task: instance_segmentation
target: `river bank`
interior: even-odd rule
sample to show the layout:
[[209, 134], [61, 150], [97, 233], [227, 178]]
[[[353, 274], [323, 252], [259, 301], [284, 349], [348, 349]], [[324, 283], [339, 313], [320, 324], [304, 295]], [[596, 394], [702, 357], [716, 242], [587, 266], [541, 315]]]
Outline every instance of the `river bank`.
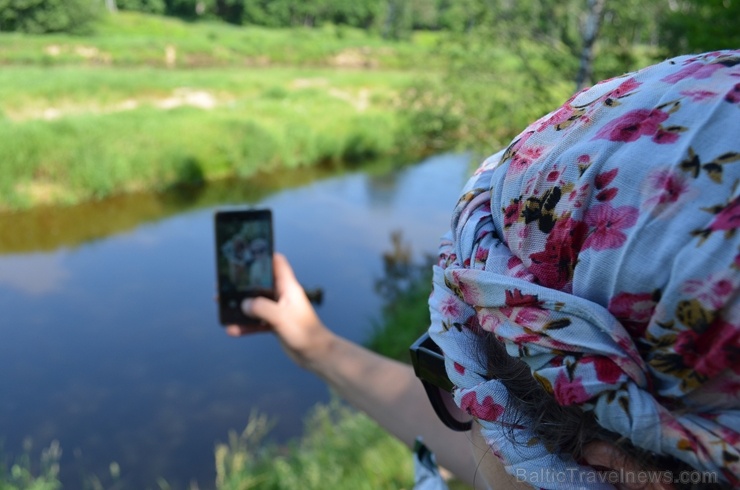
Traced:
[[[0, 34], [0, 206], [0, 211], [26, 209], [43, 205], [69, 205], [137, 191], [162, 190], [176, 186], [306, 166], [352, 164], [391, 155], [421, 155], [429, 145], [422, 134], [417, 136], [405, 113], [409, 103], [408, 91], [421, 76], [412, 60], [428, 67], [434, 44], [427, 40], [392, 43], [358, 30], [333, 28], [317, 29], [288, 29], [240, 28], [217, 23], [188, 23], [174, 19], [125, 12], [105, 17], [91, 36]], [[440, 76], [433, 70], [424, 77]]]
[[552, 72], [546, 85], [530, 83], [532, 62], [548, 56], [544, 47], [532, 45], [525, 55], [495, 46], [465, 48], [468, 41], [443, 32], [417, 32], [407, 41], [387, 41], [368, 31], [332, 26], [314, 29], [272, 29], [232, 26], [210, 22], [187, 23], [176, 19], [122, 12], [104, 18], [94, 33], [86, 36], [54, 35], [41, 36], [0, 33], [0, 213], [44, 206], [76, 204], [139, 191], [160, 191], [180, 186], [300, 167], [352, 165], [382, 157], [407, 160], [448, 149], [478, 148], [486, 154], [506, 143], [530, 120], [569, 95], [573, 84]]
[[[39, 68], [14, 66], [2, 69], [0, 84], [9, 93], [3, 100], [26, 98], [26, 102], [4, 103], [4, 119], [0, 119], [0, 209], [15, 210], [41, 205], [72, 204], [130, 192], [165, 189], [182, 184], [193, 184], [232, 177], [246, 177], [256, 173], [322, 164], [355, 163], [393, 154], [418, 153], [425, 144], [409, 135], [411, 128], [401, 120], [399, 99], [402, 88], [412, 76], [396, 72], [337, 72], [319, 69], [263, 68], [256, 70], [220, 69], [174, 72], [148, 68], [129, 69], [124, 72], [110, 68], [72, 67]], [[72, 89], [88, 85], [90, 97]], [[47, 85], [53, 84], [56, 96], [46, 95]]]

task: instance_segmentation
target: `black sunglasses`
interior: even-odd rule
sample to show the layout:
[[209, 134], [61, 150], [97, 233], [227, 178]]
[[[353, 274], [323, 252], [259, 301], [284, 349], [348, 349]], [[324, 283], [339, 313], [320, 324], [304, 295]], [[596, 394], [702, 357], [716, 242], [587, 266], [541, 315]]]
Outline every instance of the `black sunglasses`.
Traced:
[[410, 348], [411, 361], [416, 375], [422, 382], [429, 399], [436, 414], [447, 427], [455, 431], [465, 431], [470, 430], [472, 423], [472, 417], [457, 406], [452, 397], [453, 384], [448, 377], [446, 371], [444, 357], [441, 350], [431, 338], [428, 333], [424, 333], [421, 337], [414, 342]]

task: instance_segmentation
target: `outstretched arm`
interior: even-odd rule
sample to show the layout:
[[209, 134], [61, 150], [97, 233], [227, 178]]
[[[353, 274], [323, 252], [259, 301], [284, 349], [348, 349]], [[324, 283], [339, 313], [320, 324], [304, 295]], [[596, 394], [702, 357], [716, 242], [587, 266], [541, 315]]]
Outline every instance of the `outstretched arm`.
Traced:
[[[370, 416], [393, 435], [411, 447], [417, 436], [423, 437], [426, 445], [436, 453], [439, 463], [451, 471], [461, 480], [472, 484], [477, 469], [472, 455], [469, 433], [452, 432], [439, 421], [430, 404], [423, 388], [410, 366], [384, 357], [336, 335], [323, 325], [298, 282], [286, 258], [275, 253], [274, 264], [278, 301], [260, 297], [245, 301], [243, 308], [246, 314], [262, 319], [278, 337], [288, 355], [299, 365], [321, 377], [347, 401]], [[255, 331], [255, 327], [229, 326], [226, 333], [237, 336]]]

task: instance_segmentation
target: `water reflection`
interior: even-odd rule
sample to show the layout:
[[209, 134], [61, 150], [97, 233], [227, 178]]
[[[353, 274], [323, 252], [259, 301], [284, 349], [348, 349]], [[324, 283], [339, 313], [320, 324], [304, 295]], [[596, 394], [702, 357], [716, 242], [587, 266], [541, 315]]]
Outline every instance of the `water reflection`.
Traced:
[[145, 223], [157, 221], [186, 211], [218, 205], [226, 202], [253, 203], [282, 190], [298, 187], [317, 180], [334, 176], [344, 170], [318, 167], [294, 170], [288, 173], [259, 174], [248, 180], [223, 180], [206, 185], [182, 186], [161, 194], [149, 193], [128, 194], [97, 202], [91, 202], [69, 207], [41, 207], [13, 213], [0, 213], [0, 254], [51, 251], [63, 247], [76, 247], [85, 243], [132, 230]]
[[390, 183], [386, 173], [353, 173], [315, 180], [309, 174], [284, 176], [290, 188], [280, 190], [275, 176], [266, 179], [261, 189], [232, 189], [226, 184], [202, 187], [190, 196], [136, 196], [65, 212], [46, 210], [1, 217], [3, 254], [0, 258], [0, 373], [0, 433], [6, 452], [19, 453], [28, 435], [38, 449], [57, 438], [63, 447], [62, 476], [67, 488], [80, 488], [81, 474], [98, 473], [105, 487], [110, 462], [121, 467], [121, 485], [126, 488], [156, 487], [156, 478], [162, 476], [175, 488], [186, 488], [191, 480], [208, 489], [214, 480], [213, 456], [214, 442], [225, 439], [229, 429], [241, 430], [253, 408], [278, 419], [272, 436], [280, 441], [301, 431], [303, 414], [314, 404], [329, 397], [321, 382], [289, 363], [274, 338], [266, 334], [235, 340], [220, 333], [213, 298], [215, 277], [213, 262], [212, 214], [216, 206], [249, 202], [274, 209], [276, 248], [290, 257], [300, 281], [307, 287], [322, 287], [325, 295], [318, 312], [330, 327], [353, 340], [363, 341], [382, 303], [374, 282], [384, 274], [383, 254], [392, 230], [403, 230], [403, 244], [417, 254], [433, 251], [467, 173], [467, 156], [446, 155], [394, 173]]
[[0, 286], [8, 287], [32, 295], [42, 295], [55, 292], [63, 288], [65, 279], [69, 277], [70, 273], [63, 263], [63, 254], [56, 254], [36, 254], [0, 256]]

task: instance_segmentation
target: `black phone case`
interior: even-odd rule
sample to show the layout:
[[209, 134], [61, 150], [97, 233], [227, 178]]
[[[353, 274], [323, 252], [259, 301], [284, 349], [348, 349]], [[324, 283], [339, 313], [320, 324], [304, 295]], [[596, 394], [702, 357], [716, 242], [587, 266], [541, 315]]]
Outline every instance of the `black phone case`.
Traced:
[[[274, 282], [274, 272], [272, 268], [272, 259], [274, 247], [273, 239], [272, 212], [268, 209], [250, 209], [248, 210], [225, 210], [216, 212], [214, 216], [214, 229], [216, 252], [216, 269], [218, 288], [219, 322], [223, 325], [255, 325], [261, 323], [257, 319], [244, 315], [241, 310], [241, 303], [246, 298], [261, 296], [275, 299]], [[260, 270], [255, 275], [254, 268]]]

